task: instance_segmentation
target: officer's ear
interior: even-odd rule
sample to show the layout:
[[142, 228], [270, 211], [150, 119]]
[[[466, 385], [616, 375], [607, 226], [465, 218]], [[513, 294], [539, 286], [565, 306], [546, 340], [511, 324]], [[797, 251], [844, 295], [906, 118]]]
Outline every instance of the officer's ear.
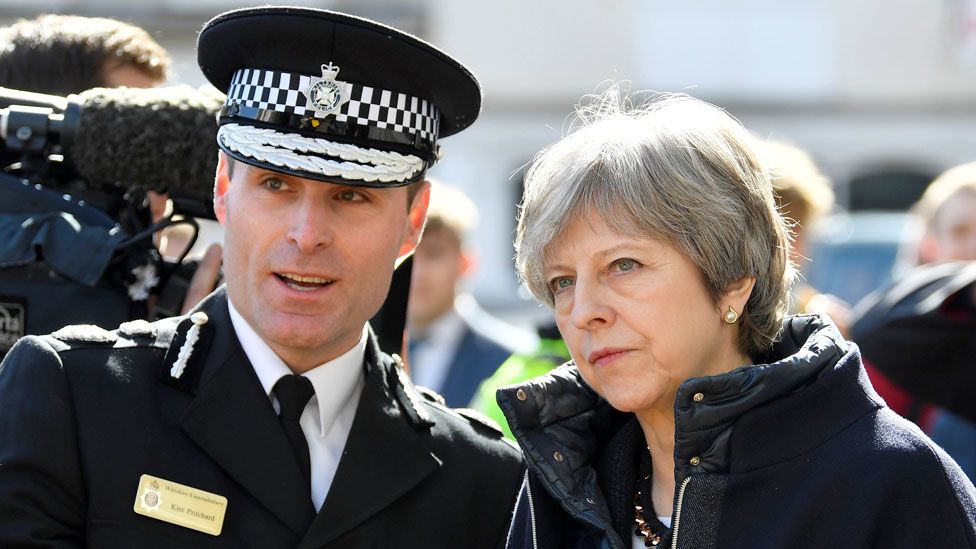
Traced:
[[397, 257], [403, 257], [413, 252], [419, 242], [420, 237], [422, 233], [430, 200], [430, 181], [424, 180], [419, 186], [410, 206], [406, 222], [405, 236]]
[[230, 173], [228, 163], [232, 160], [222, 151], [218, 151], [218, 163], [215, 177], [213, 205], [217, 220], [224, 225], [226, 218], [226, 193], [230, 184]]

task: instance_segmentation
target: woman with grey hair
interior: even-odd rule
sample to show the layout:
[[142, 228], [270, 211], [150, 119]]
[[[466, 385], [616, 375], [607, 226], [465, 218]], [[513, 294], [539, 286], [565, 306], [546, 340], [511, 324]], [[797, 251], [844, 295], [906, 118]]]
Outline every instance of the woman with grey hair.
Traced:
[[769, 175], [754, 152], [749, 134], [721, 109], [685, 96], [666, 96], [637, 106], [613, 88], [580, 110], [580, 127], [538, 155], [527, 174], [516, 243], [519, 273], [534, 295], [551, 306], [574, 360], [548, 374], [498, 392], [499, 401], [529, 464], [509, 535], [508, 547], [779, 547], [976, 547], [976, 491], [951, 460], [916, 429], [888, 409], [866, 380], [857, 347], [843, 339], [829, 319], [815, 315], [785, 317], [791, 277], [788, 228], [775, 206]]

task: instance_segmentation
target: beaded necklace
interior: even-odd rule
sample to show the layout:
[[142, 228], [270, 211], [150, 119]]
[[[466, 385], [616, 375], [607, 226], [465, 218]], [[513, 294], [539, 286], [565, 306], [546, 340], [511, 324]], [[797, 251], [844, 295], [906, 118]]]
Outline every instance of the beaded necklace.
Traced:
[[634, 534], [640, 537], [644, 542], [645, 547], [654, 547], [660, 544], [669, 531], [656, 517], [650, 493], [651, 465], [649, 451], [641, 452], [642, 456], [635, 488], [634, 502], [635, 518], [634, 522], [636, 526]]

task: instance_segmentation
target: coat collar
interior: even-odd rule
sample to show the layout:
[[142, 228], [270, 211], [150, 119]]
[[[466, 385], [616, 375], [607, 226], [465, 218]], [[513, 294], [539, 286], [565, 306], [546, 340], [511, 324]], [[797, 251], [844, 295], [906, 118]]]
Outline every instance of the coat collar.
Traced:
[[[815, 315], [799, 315], [786, 319], [778, 340], [759, 363], [714, 376], [689, 379], [680, 385], [675, 400], [675, 476], [678, 483], [690, 474], [699, 472], [720, 473], [728, 472], [731, 466], [733, 426], [743, 417], [762, 410], [772, 403], [789, 408], [795, 430], [810, 395], [810, 387], [833, 385], [835, 370], [851, 372], [856, 380], [858, 371], [862, 370], [856, 347], [843, 339], [836, 327], [828, 318]], [[819, 444], [828, 435], [820, 431], [806, 432], [807, 443]], [[768, 432], [763, 439], [778, 444]], [[691, 464], [695, 457], [699, 463]], [[817, 385], [816, 380], [825, 381]]]
[[272, 406], [237, 339], [230, 320], [225, 289], [221, 288], [194, 308], [209, 315], [182, 377], [173, 380], [169, 369], [185, 343], [191, 323], [186, 316], [177, 325], [160, 371], [160, 381], [195, 395], [180, 420], [184, 432], [227, 473], [303, 539], [301, 547], [318, 547], [344, 534], [412, 489], [442, 463], [424, 441], [424, 433], [435, 424], [397, 361], [380, 351], [371, 330], [367, 341], [365, 386], [335, 478], [320, 513], [316, 516], [300, 470]]
[[[676, 436], [676, 481], [696, 472], [724, 473], [740, 465], [731, 458], [734, 450], [743, 453], [743, 466], [752, 467], [820, 443], [836, 429], [882, 404], [864, 376], [856, 346], [844, 341], [831, 321], [817, 316], [799, 316], [786, 319], [781, 337], [768, 354], [766, 363], [743, 367], [724, 374], [686, 380], [678, 389], [675, 405]], [[577, 502], [583, 510], [585, 497], [592, 497], [597, 480], [593, 464], [610, 439], [626, 424], [631, 415], [618, 412], [584, 383], [578, 369], [571, 363], [534, 380], [498, 391], [500, 404], [529, 463], [541, 471], [558, 498]], [[763, 433], [762, 437], [782, 437], [783, 442], [774, 453], [750, 453], [749, 438], [742, 433]], [[824, 413], [816, 399], [835, 393], [846, 385], [843, 394], [853, 401]], [[815, 421], [820, 430], [813, 432], [796, 425], [798, 411]], [[562, 461], [552, 459], [553, 452], [561, 452]], [[796, 444], [796, 437], [805, 437], [803, 444]], [[698, 457], [698, 465], [691, 465], [691, 457]], [[767, 410], [775, 410], [779, 415], [773, 418]], [[694, 400], [697, 393], [702, 393], [701, 401]]]

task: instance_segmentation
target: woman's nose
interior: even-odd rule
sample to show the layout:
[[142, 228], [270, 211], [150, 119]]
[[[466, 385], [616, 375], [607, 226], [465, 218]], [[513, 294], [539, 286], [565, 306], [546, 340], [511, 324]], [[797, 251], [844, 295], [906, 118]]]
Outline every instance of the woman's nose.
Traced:
[[612, 323], [613, 319], [613, 311], [607, 300], [607, 288], [595, 280], [577, 279], [574, 291], [571, 315], [571, 320], [576, 329], [591, 330]]

